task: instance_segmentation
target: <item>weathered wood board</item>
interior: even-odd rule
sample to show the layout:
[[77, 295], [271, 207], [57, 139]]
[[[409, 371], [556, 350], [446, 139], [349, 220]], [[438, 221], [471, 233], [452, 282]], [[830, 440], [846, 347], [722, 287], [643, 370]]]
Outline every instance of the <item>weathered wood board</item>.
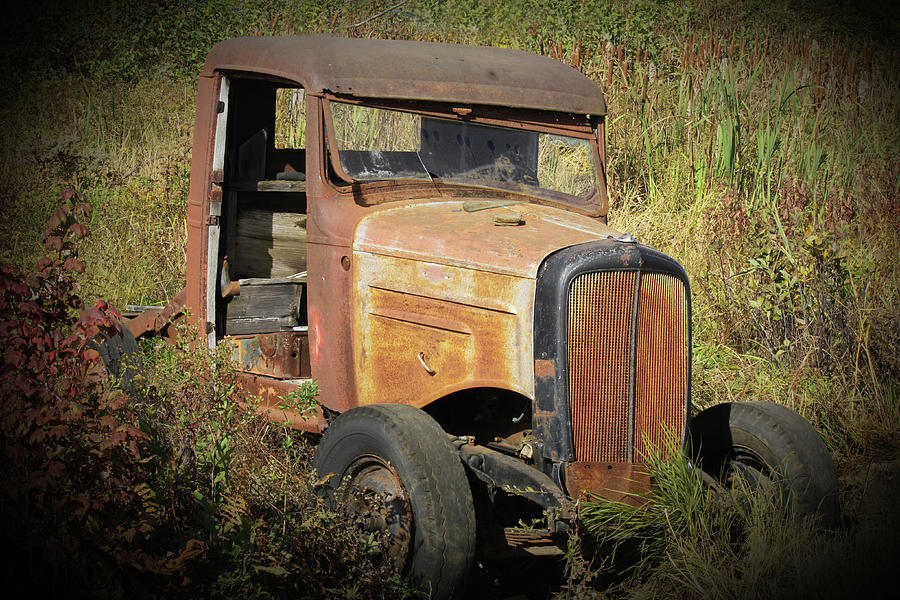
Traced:
[[296, 282], [256, 285], [241, 285], [240, 294], [232, 298], [226, 307], [226, 335], [236, 335], [258, 333], [272, 333], [299, 326], [305, 322], [303, 295], [305, 284], [301, 281]]
[[306, 215], [301, 213], [281, 212], [248, 208], [240, 211], [236, 223], [234, 256], [229, 257], [233, 278], [256, 277], [285, 277], [306, 270]]

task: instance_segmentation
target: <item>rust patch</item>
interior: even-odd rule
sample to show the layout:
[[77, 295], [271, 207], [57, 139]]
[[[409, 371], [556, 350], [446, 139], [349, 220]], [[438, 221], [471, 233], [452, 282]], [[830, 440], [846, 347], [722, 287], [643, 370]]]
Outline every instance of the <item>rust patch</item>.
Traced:
[[309, 346], [306, 332], [286, 332], [281, 333], [228, 337], [222, 342], [232, 346], [237, 363], [242, 370], [252, 373], [285, 378], [307, 378], [311, 376], [309, 357]]
[[553, 378], [556, 376], [555, 361], [542, 359], [537, 359], [535, 362], [535, 377], [542, 379]]
[[[515, 227], [495, 227], [495, 217], [509, 212], [497, 212], [497, 201], [476, 212], [467, 212], [464, 207], [469, 201], [443, 201], [386, 207], [363, 218], [357, 228], [354, 250], [407, 258], [453, 267], [461, 267], [522, 277], [535, 278], [540, 264], [546, 256], [557, 249], [615, 235], [615, 231], [592, 218], [536, 204], [516, 204]], [[482, 198], [478, 202], [488, 202]]]
[[647, 494], [652, 484], [652, 479], [647, 472], [647, 466], [639, 463], [578, 461], [568, 464], [565, 470], [566, 484], [570, 497], [590, 499], [590, 494], [610, 500], [622, 502], [640, 507], [644, 502], [636, 494]]
[[[250, 374], [244, 374], [238, 378], [238, 386], [251, 395], [260, 398], [261, 402], [254, 407], [256, 413], [276, 423], [285, 423], [294, 429], [316, 433], [321, 433], [327, 426], [321, 406], [312, 415], [301, 415], [297, 411], [281, 409], [282, 398], [297, 388], [297, 382], [288, 381]], [[248, 408], [245, 404], [243, 408]]]
[[126, 325], [136, 339], [148, 333], [160, 334], [170, 338], [175, 335], [170, 326], [173, 322], [182, 316], [186, 300], [186, 289], [183, 289], [166, 307], [156, 310], [147, 310], [141, 313], [134, 318], [127, 321]]
[[234, 70], [268, 74], [296, 81], [314, 95], [327, 91], [361, 97], [446, 102], [457, 106], [456, 116], [469, 117], [471, 104], [546, 110], [583, 115], [605, 115], [606, 106], [600, 89], [579, 71], [550, 58], [510, 49], [426, 42], [372, 39], [349, 39], [320, 34], [295, 36], [245, 37], [223, 41], [214, 46], [207, 57], [203, 75], [209, 75], [218, 70]]
[[422, 266], [422, 262], [357, 252], [354, 257], [356, 289], [354, 329], [359, 336], [355, 356], [359, 403], [398, 402], [421, 406], [452, 391], [474, 385], [476, 381], [533, 396], [534, 381], [530, 331], [534, 280], [448, 266], [440, 266], [441, 278], [434, 277], [436, 268]]

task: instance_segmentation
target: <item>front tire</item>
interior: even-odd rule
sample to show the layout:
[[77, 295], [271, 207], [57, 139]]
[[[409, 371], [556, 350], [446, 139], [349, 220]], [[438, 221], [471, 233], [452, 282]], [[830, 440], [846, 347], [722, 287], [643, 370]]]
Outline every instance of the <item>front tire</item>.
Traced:
[[[330, 500], [366, 517], [375, 527], [391, 534], [388, 556], [413, 586], [426, 592], [434, 600], [441, 600], [459, 596], [463, 591], [472, 564], [475, 547], [475, 518], [471, 493], [464, 469], [456, 452], [438, 423], [421, 410], [407, 405], [379, 404], [359, 407], [343, 413], [328, 427], [317, 449], [313, 464], [320, 477], [327, 477]], [[383, 502], [384, 511], [370, 513], [358, 498], [365, 495], [376, 496]]]
[[836, 528], [841, 520], [837, 478], [832, 458], [822, 439], [808, 421], [787, 407], [771, 402], [722, 403], [704, 410], [694, 418], [691, 424], [691, 456], [704, 472], [731, 488], [738, 477], [763, 489], [776, 485], [780, 487], [789, 514], [797, 518], [814, 517], [825, 528]]

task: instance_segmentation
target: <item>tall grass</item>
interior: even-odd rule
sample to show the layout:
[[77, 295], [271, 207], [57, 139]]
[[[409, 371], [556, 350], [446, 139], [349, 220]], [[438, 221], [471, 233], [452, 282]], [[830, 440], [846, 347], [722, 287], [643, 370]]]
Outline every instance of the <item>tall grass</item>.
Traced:
[[7, 218], [0, 222], [0, 233], [6, 242], [0, 249], [0, 260], [23, 267], [31, 266], [40, 254], [39, 239], [48, 215], [55, 209], [48, 200], [51, 191], [71, 187], [79, 189], [93, 206], [92, 236], [81, 249], [90, 265], [81, 282], [92, 297], [105, 297], [118, 306], [164, 302], [183, 288], [186, 230], [184, 218], [187, 202], [191, 132], [195, 86], [190, 82], [153, 77], [132, 84], [71, 76], [57, 77], [51, 75], [26, 87], [18, 101], [1, 108], [3, 160], [0, 170], [0, 200]]
[[[785, 520], [781, 497], [776, 493], [762, 493], [745, 485], [735, 497], [714, 493], [683, 458], [662, 459], [657, 452], [648, 460], [648, 469], [655, 482], [653, 490], [638, 498], [645, 503], [640, 506], [597, 499], [585, 503], [582, 508], [584, 526], [596, 537], [600, 568], [586, 572], [556, 597], [591, 597], [592, 587], [587, 580], [603, 576], [603, 571], [617, 573], [617, 583], [606, 590], [605, 597], [652, 598], [759, 599], [804, 597], [839, 598], [855, 595], [861, 589], [878, 589], [889, 570], [888, 548], [897, 548], [897, 539], [882, 528], [825, 534], [806, 523]], [[678, 456], [675, 447], [663, 455]]]
[[[861, 66], [836, 46], [788, 35], [749, 38], [737, 34], [690, 38], [653, 56], [613, 46], [601, 49], [602, 57], [588, 73], [606, 80], [611, 114], [609, 164], [613, 209], [610, 222], [682, 260], [692, 278], [695, 315], [696, 399], [700, 405], [727, 398], [773, 399], [801, 409], [803, 414], [827, 430], [833, 448], [866, 448], [857, 418], [882, 411], [886, 390], [900, 374], [892, 346], [896, 341], [900, 292], [895, 275], [900, 254], [897, 163], [886, 149], [900, 140], [898, 81], [890, 67], [893, 56], [871, 47], [863, 47]], [[892, 413], [888, 423], [897, 432], [900, 415]]]

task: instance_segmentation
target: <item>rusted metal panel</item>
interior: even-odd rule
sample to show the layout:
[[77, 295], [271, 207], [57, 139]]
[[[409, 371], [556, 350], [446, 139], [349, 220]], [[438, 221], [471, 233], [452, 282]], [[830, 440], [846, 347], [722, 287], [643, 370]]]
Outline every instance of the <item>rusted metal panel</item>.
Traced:
[[494, 105], [581, 114], [604, 115], [607, 107], [597, 85], [578, 71], [553, 59], [516, 50], [441, 43], [336, 37], [328, 35], [304, 35], [300, 36], [249, 37], [226, 40], [213, 47], [206, 60], [203, 76], [210, 76], [216, 71], [243, 71], [269, 75], [298, 83], [310, 93], [320, 94], [326, 91], [360, 97], [444, 102], [461, 104]]
[[342, 267], [342, 259], [351, 255], [349, 248], [319, 244], [308, 244], [308, 317], [310, 357], [312, 376], [319, 381], [320, 397], [323, 404], [333, 410], [341, 412], [358, 405], [353, 354], [354, 342], [351, 320], [353, 313], [352, 275]]
[[327, 425], [321, 407], [309, 415], [302, 415], [293, 410], [286, 410], [281, 407], [284, 398], [298, 387], [298, 382], [251, 374], [240, 375], [238, 382], [239, 387], [251, 395], [261, 400], [260, 404], [252, 406], [258, 414], [274, 422], [285, 423], [294, 429], [316, 433], [321, 433]]
[[638, 495], [645, 495], [650, 489], [652, 481], [645, 465], [638, 463], [590, 461], [578, 461], [566, 465], [565, 470], [566, 485], [569, 495], [574, 499], [589, 498], [591, 494], [611, 500], [623, 502], [637, 506], [644, 503]]
[[469, 386], [488, 385], [512, 390], [533, 398], [533, 369], [531, 343], [533, 280], [452, 266], [356, 251], [353, 256], [354, 312], [352, 328], [355, 333], [354, 356], [358, 400], [360, 404], [380, 402], [400, 402], [421, 406], [450, 392]]
[[[192, 318], [204, 324], [207, 320], [207, 310], [206, 293], [207, 289], [208, 219], [210, 215], [210, 204], [208, 200], [213, 184], [212, 162], [213, 160], [219, 91], [222, 75], [200, 76], [198, 87], [191, 164], [191, 174], [187, 218], [188, 230], [186, 254], [186, 274], [185, 305], [192, 310]], [[205, 327], [201, 327], [201, 336], [206, 336]]]
[[350, 195], [339, 193], [327, 180], [325, 169], [320, 98], [306, 92], [306, 115], [319, 115], [307, 121], [306, 140], [308, 216], [307, 225], [307, 293], [308, 337], [312, 377], [318, 380], [320, 402], [331, 410], [342, 412], [357, 405], [356, 386], [351, 325], [352, 320], [351, 243], [352, 232], [365, 209], [355, 204]]
[[689, 317], [685, 285], [673, 275], [647, 273], [641, 277], [635, 347], [639, 360], [635, 362], [634, 455], [636, 460], [644, 459], [647, 452], [654, 448], [664, 451], [666, 440], [683, 440], [688, 387]]
[[[439, 264], [520, 277], [534, 278], [541, 261], [550, 253], [560, 248], [619, 234], [614, 230], [592, 218], [536, 204], [518, 204], [470, 212], [463, 209], [466, 202], [491, 200], [483, 197], [456, 201], [442, 201], [438, 198], [413, 204], [383, 206], [360, 221], [354, 245], [355, 250], [406, 258]], [[520, 214], [523, 224], [510, 227], [497, 227], [494, 220], [495, 215], [507, 213], [512, 210]]]
[[599, 461], [624, 461], [628, 459], [629, 425], [629, 389], [635, 286], [638, 274], [632, 270], [582, 274], [572, 282], [569, 296], [568, 319], [568, 341], [569, 389], [576, 460]]
[[235, 361], [241, 370], [252, 373], [290, 379], [311, 377], [307, 332], [285, 332], [250, 336], [238, 336], [225, 338], [223, 342], [233, 346]]
[[156, 333], [168, 334], [172, 323], [183, 315], [186, 299], [186, 290], [182, 290], [165, 308], [146, 310], [135, 317], [126, 321], [126, 325], [135, 338], [151, 332]]

